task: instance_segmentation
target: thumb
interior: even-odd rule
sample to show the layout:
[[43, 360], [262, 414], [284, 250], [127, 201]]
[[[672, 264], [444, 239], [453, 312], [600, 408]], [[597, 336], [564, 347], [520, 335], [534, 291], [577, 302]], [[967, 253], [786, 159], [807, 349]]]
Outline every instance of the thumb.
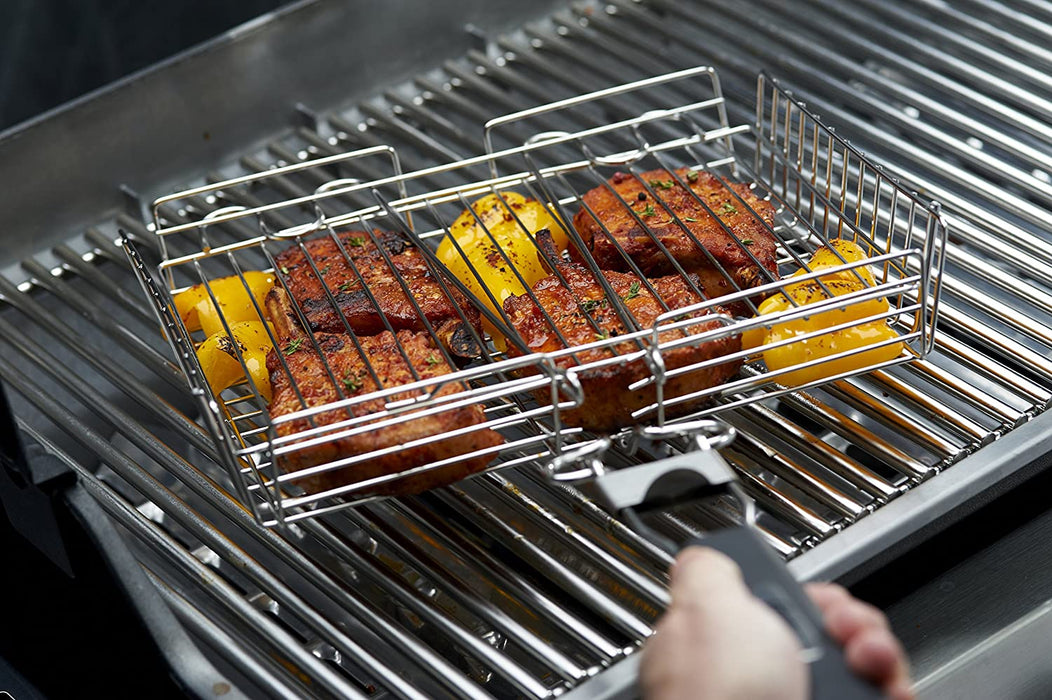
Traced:
[[749, 592], [744, 582], [740, 568], [730, 557], [714, 549], [701, 546], [692, 546], [681, 551], [670, 572], [670, 593], [673, 604], [703, 604], [708, 601], [725, 600], [727, 596], [748, 596]]

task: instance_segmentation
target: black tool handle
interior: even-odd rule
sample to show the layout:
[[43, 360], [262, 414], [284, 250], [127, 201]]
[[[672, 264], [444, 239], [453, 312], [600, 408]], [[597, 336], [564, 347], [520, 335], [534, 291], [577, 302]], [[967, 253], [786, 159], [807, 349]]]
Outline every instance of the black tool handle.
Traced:
[[854, 674], [848, 667], [841, 646], [824, 631], [821, 614], [783, 563], [752, 527], [739, 526], [721, 530], [687, 544], [714, 548], [731, 557], [741, 568], [745, 582], [752, 592], [782, 616], [798, 636], [811, 667], [811, 697], [815, 700], [872, 700], [886, 697], [876, 687]]

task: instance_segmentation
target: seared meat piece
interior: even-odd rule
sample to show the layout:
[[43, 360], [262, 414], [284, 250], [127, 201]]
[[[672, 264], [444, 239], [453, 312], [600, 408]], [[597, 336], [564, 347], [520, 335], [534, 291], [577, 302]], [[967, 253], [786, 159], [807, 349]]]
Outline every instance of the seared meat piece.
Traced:
[[[556, 274], [541, 280], [532, 288], [539, 305], [527, 295], [509, 297], [503, 305], [514, 328], [532, 352], [550, 352], [624, 334], [626, 329], [597, 281], [587, 269], [577, 264], [559, 263], [558, 270], [566, 280], [565, 286]], [[654, 384], [632, 392], [627, 387], [651, 374], [643, 358], [584, 370], [577, 373], [585, 393], [583, 406], [561, 414], [566, 424], [600, 432], [611, 432], [634, 423], [631, 412], [655, 403], [656, 395]], [[618, 298], [617, 303], [625, 307], [641, 328], [649, 328], [665, 310], [638, 277], [631, 273], [603, 272]], [[677, 397], [723, 383], [736, 374], [741, 361], [735, 359], [668, 379], [664, 391], [665, 398]], [[742, 347], [739, 335], [662, 351], [667, 371], [738, 352]], [[679, 275], [650, 280], [651, 286], [669, 309], [682, 308], [702, 300]], [[567, 368], [611, 358], [614, 354], [607, 348], [586, 349], [557, 360], [559, 367]], [[694, 334], [720, 327], [720, 321], [701, 320], [685, 329], [687, 333]], [[638, 351], [640, 346], [634, 340], [614, 345], [615, 353], [622, 355]], [[693, 409], [698, 402], [685, 402], [668, 408], [668, 415], [681, 415]], [[662, 342], [684, 337], [683, 331], [667, 331], [659, 335]], [[535, 396], [542, 404], [551, 399], [548, 391], [538, 391]], [[523, 355], [509, 343], [509, 355]], [[722, 307], [714, 307], [711, 313], [728, 313]]]
[[[642, 173], [639, 179], [627, 173], [617, 173], [603, 186], [592, 189], [583, 196], [584, 207], [575, 215], [573, 224], [601, 269], [627, 271], [631, 269], [612, 241], [611, 235], [647, 277], [675, 273], [668, 254], [676, 259], [686, 271], [698, 274], [709, 298], [717, 298], [736, 290], [707, 257], [703, 246], [743, 290], [777, 279], [776, 241], [766, 227], [774, 224], [774, 207], [760, 199], [744, 183], [730, 183], [730, 190], [713, 174], [680, 168], [675, 173], [735, 234], [742, 244], [737, 243], [695, 197], [677, 182], [667, 170], [655, 170]], [[661, 200], [647, 193], [643, 183], [647, 182]], [[611, 188], [628, 203], [628, 207], [617, 199]], [[655, 237], [668, 251], [667, 255], [655, 242]], [[682, 226], [672, 217], [672, 211], [681, 219]], [[760, 262], [759, 266], [750, 257], [745, 248]], [[742, 206], [735, 193], [749, 206]], [[696, 244], [684, 227], [698, 240]]]
[[[453, 371], [438, 348], [426, 333], [403, 330], [358, 337], [361, 352], [348, 334], [314, 333], [325, 360], [313, 348], [311, 340], [293, 321], [287, 295], [278, 287], [269, 292], [266, 302], [280, 345], [267, 356], [273, 395], [269, 410], [272, 420], [304, 409], [423, 379], [439, 378]], [[461, 407], [313, 445], [279, 457], [278, 464], [287, 473], [336, 460], [387, 448], [483, 423], [486, 419], [481, 405]], [[308, 477], [293, 482], [314, 493], [427, 464], [501, 444], [502, 438], [493, 430], [481, 429], [418, 447], [403, 447], [395, 453]], [[368, 493], [399, 495], [416, 493], [459, 480], [485, 468], [492, 457], [480, 456], [384, 484]], [[281, 437], [384, 410], [385, 402], [409, 399], [420, 393], [406, 391], [381, 399], [369, 400], [345, 409], [324, 412], [305, 419], [276, 423], [276, 434]], [[446, 396], [464, 391], [462, 384], [449, 384], [438, 389], [435, 396]], [[287, 373], [277, 353], [281, 352], [289, 369]], [[369, 368], [381, 379], [380, 388]]]
[[[470, 325], [479, 329], [479, 312], [461, 295], [450, 287], [454, 300], [448, 298], [432, 274], [419, 250], [400, 234], [393, 232], [374, 232], [375, 239], [391, 259], [394, 271], [368, 233], [359, 231], [346, 231], [336, 234], [347, 253], [345, 257], [331, 236], [309, 240], [304, 245], [339, 308], [333, 306], [300, 247], [296, 245], [276, 256], [276, 267], [284, 275], [289, 291], [298, 303], [313, 332], [346, 333], [342, 315], [356, 335], [372, 335], [385, 330], [382, 313], [394, 330], [425, 330], [419, 314], [397, 279], [402, 279], [426, 318], [435, 327], [447, 325], [447, 332], [452, 333], [449, 321], [461, 327], [461, 335], [471, 337], [457, 310], [458, 306]], [[376, 300], [375, 305], [362, 285], [362, 281]], [[348, 263], [348, 257], [354, 262], [354, 268]]]

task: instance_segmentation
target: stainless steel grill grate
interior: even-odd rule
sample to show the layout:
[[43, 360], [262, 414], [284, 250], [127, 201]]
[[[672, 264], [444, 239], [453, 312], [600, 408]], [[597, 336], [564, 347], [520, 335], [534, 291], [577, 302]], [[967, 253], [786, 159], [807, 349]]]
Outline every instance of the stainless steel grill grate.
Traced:
[[[720, 67], [731, 123], [752, 122], [753, 76], [768, 67], [827, 121], [856, 136], [873, 158], [891, 164], [910, 186], [942, 202], [954, 236], [946, 254], [939, 335], [933, 353], [924, 361], [726, 413], [743, 437], [727, 455], [767, 515], [762, 524], [773, 544], [804, 573], [836, 573], [874, 551], [856, 552], [891, 519], [935, 518], [906, 493], [888, 502], [840, 476], [865, 467], [892, 489], [924, 481], [912, 491], [952, 502], [958, 485], [988, 484], [969, 453], [988, 463], [1016, 435], [1028, 435], [1052, 395], [1049, 229], [1047, 87], [1040, 76], [1051, 19], [1030, 2], [1024, 12], [996, 2], [914, 3], [905, 9], [868, 3], [757, 2], [764, 12], [742, 12], [730, 2], [697, 6], [659, 1], [594, 4], [566, 11], [361, 105], [282, 134], [264, 148], [190, 185], [384, 143], [396, 146], [406, 172], [484, 150], [478, 125], [499, 113], [686, 66], [708, 64]], [[114, 241], [119, 223], [149, 251], [154, 236], [133, 217], [103, 220], [97, 226], [23, 265], [25, 284], [0, 279], [0, 376], [18, 392], [24, 427], [52, 443], [126, 531], [165, 597], [202, 644], [233, 663], [250, 684], [280, 694], [550, 695], [576, 685], [634, 650], [666, 602], [662, 579], [668, 559], [569, 489], [549, 486], [528, 472], [505, 471], [422, 497], [372, 504], [295, 525], [287, 534], [263, 530], [239, 507], [211, 440], [191, 418], [182, 378], [162, 346]], [[720, 505], [670, 515], [663, 527], [682, 535], [735, 516], [732, 507]], [[309, 195], [321, 182], [289, 175], [273, 181], [286, 197]], [[197, 216], [221, 205], [253, 206], [250, 200], [195, 201]], [[540, 115], [545, 130], [575, 130], [562, 116]], [[505, 139], [524, 141], [531, 130], [510, 124]], [[429, 190], [457, 185], [438, 172], [427, 183]], [[169, 221], [189, 221], [193, 211], [164, 211]], [[983, 50], [997, 40], [1002, 60]]]

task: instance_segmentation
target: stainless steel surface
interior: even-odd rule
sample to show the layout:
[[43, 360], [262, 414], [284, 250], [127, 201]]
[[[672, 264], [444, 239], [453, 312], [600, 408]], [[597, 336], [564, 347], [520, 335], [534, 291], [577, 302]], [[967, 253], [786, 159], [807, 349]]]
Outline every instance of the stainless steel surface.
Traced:
[[[359, 30], [361, 56], [341, 23], [303, 24], [297, 17], [332, 18], [336, 3], [314, 2], [206, 50], [0, 141], [6, 220], [0, 374], [17, 392], [19, 417], [64, 452], [126, 530], [139, 555], [168, 598], [204, 643], [232, 640], [259, 688], [407, 695], [534, 696], [630, 684], [632, 654], [665, 604], [664, 573], [669, 559], [570, 489], [550, 485], [530, 470], [509, 470], [419, 498], [367, 505], [276, 533], [263, 530], [228, 496], [236, 488], [226, 477], [120, 254], [113, 245], [118, 224], [135, 234], [148, 255], [153, 234], [140, 226], [141, 202], [126, 199], [119, 184], [148, 197], [285, 163], [385, 143], [396, 146], [407, 171], [484, 151], [482, 123], [499, 114], [686, 66], [709, 64], [719, 67], [731, 123], [752, 121], [756, 72], [767, 67], [828, 121], [921, 192], [942, 202], [954, 234], [943, 279], [941, 331], [927, 368], [892, 370], [732, 414], [742, 439], [724, 453], [762, 509], [759, 526], [802, 576], [825, 577], [861, 567], [1023, 475], [1052, 434], [1045, 406], [1052, 395], [1050, 285], [1048, 88], [1041, 76], [1052, 14], [1034, 2], [1020, 8], [987, 0], [883, 6], [871, 3], [757, 1], [749, 13], [732, 3], [616, 2], [578, 4], [488, 42], [462, 33], [458, 44], [431, 27], [414, 64], [376, 70], [377, 82], [347, 84], [375, 45], [414, 45], [391, 27]], [[674, 514], [661, 527], [679, 537], [737, 517], [728, 503]], [[289, 178], [279, 184], [287, 198], [314, 191], [320, 182]], [[547, 130], [572, 130], [574, 125], [556, 114], [538, 116]], [[239, 60], [267, 45], [250, 37], [275, 37], [270, 56]], [[299, 52], [311, 76], [286, 80]], [[245, 88], [245, 102], [218, 99], [232, 85]], [[436, 172], [431, 189], [459, 184]], [[860, 466], [877, 474], [890, 493], [874, 486]], [[143, 125], [171, 126], [162, 139]], [[335, 103], [368, 94], [361, 107]], [[511, 124], [506, 139], [527, 138]], [[355, 58], [350, 70], [331, 56]], [[612, 666], [595, 685], [586, 679]], [[207, 55], [223, 58], [209, 72]], [[194, 91], [206, 77], [213, 89]], [[296, 111], [297, 100], [318, 110]]]

